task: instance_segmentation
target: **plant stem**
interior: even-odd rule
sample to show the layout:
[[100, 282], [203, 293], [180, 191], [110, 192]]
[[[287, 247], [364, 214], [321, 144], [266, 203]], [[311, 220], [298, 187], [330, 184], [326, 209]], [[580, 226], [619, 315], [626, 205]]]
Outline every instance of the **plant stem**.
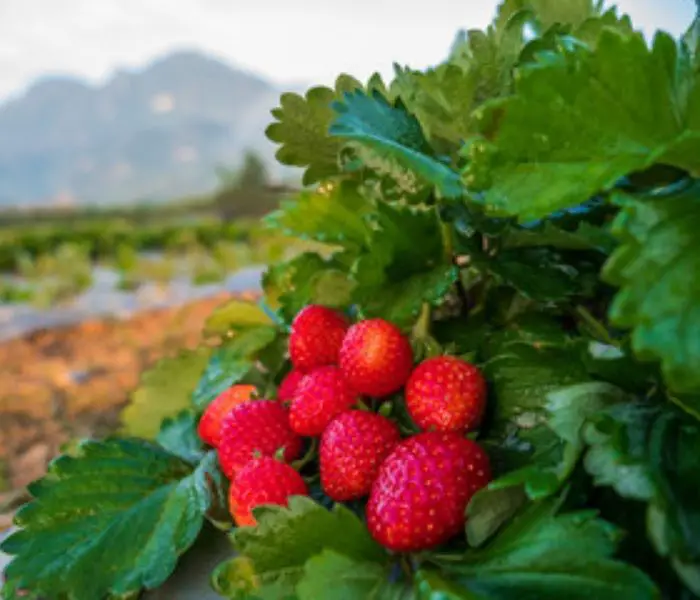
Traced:
[[429, 303], [424, 302], [422, 306], [420, 315], [413, 329], [413, 336], [416, 338], [424, 338], [428, 336], [430, 332], [431, 314], [431, 309]]
[[299, 471], [315, 457], [317, 446], [317, 439], [313, 438], [311, 442], [310, 446], [306, 454], [300, 459], [291, 463], [292, 467]]
[[599, 321], [584, 307], [580, 305], [576, 307], [576, 313], [589, 327], [598, 339], [598, 340], [615, 347], [619, 347], [619, 342], [613, 339], [605, 326]]

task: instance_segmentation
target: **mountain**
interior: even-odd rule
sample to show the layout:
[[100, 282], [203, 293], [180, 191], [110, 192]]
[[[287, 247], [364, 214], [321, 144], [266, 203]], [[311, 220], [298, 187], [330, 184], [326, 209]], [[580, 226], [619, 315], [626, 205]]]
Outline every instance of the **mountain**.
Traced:
[[110, 204], [143, 200], [155, 201], [207, 191], [217, 184], [215, 169], [218, 165], [234, 166], [240, 162], [246, 149], [255, 150], [269, 165], [274, 176], [284, 172], [273, 164], [274, 147], [264, 138], [264, 130], [282, 91], [273, 83], [255, 75], [238, 70], [219, 60], [196, 52], [180, 51], [160, 58], [138, 71], [119, 71], [102, 86], [91, 86], [80, 80], [68, 77], [45, 78], [35, 83], [21, 96], [0, 104], [0, 205], [77, 204]]

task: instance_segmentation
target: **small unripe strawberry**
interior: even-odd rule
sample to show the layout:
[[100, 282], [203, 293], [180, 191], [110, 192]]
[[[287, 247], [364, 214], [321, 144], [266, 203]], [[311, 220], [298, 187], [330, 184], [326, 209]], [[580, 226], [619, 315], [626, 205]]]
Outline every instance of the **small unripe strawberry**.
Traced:
[[277, 399], [281, 402], [291, 402], [293, 399], [299, 384], [304, 377], [304, 373], [293, 368], [283, 379], [280, 384], [277, 391]]
[[222, 423], [221, 438], [218, 450], [219, 461], [225, 475], [230, 479], [246, 464], [257, 455], [266, 456], [274, 456], [282, 447], [285, 461], [290, 462], [299, 457], [302, 450], [302, 439], [290, 429], [288, 412], [279, 402], [267, 400], [257, 400], [240, 405], [229, 412]]
[[260, 457], [250, 461], [238, 472], [231, 484], [229, 492], [229, 507], [231, 515], [238, 526], [256, 526], [256, 521], [252, 513], [253, 508], [264, 505], [273, 505], [286, 506], [290, 496], [299, 495], [308, 495], [308, 489], [302, 477], [289, 465], [270, 457]]
[[415, 423], [424, 430], [454, 431], [461, 432], [469, 431], [478, 427], [485, 411], [487, 390], [485, 380], [478, 368], [468, 362], [452, 356], [438, 356], [424, 361], [414, 369], [405, 387], [405, 398], [408, 411]]
[[465, 510], [472, 496], [490, 481], [490, 465], [487, 455], [478, 444], [453, 432], [427, 432], [419, 434], [400, 443], [384, 462], [372, 487], [366, 510], [368, 528], [373, 538], [389, 549], [399, 552], [412, 552], [429, 549], [445, 542], [460, 532], [465, 524]]
[[370, 319], [356, 323], [350, 327], [343, 341], [340, 351], [339, 364], [349, 384], [360, 394], [377, 397], [384, 396], [398, 391], [406, 382], [412, 369], [413, 355], [409, 341], [394, 324], [382, 319]]
[[339, 368], [334, 366], [323, 366], [313, 370], [301, 380], [290, 408], [289, 417], [291, 428], [297, 433], [304, 436], [319, 436], [334, 417], [350, 409], [357, 402], [358, 398], [348, 385]]
[[334, 501], [347, 501], [360, 498], [368, 494], [383, 461], [400, 441], [400, 431], [396, 424], [387, 418], [367, 411], [354, 410], [338, 415], [326, 428], [322, 434], [319, 453], [321, 482], [324, 492]]
[[303, 372], [308, 372], [317, 367], [337, 363], [339, 350], [349, 324], [343, 315], [336, 311], [326, 307], [317, 305], [308, 305], [297, 314], [292, 322], [289, 340], [289, 349], [290, 359], [295, 368]]
[[234, 385], [217, 396], [208, 406], [205, 410], [198, 424], [198, 433], [200, 438], [207, 444], [215, 448], [219, 445], [222, 422], [225, 416], [234, 408], [242, 403], [250, 401], [257, 390], [255, 386], [251, 385], [239, 384], [241, 385]]

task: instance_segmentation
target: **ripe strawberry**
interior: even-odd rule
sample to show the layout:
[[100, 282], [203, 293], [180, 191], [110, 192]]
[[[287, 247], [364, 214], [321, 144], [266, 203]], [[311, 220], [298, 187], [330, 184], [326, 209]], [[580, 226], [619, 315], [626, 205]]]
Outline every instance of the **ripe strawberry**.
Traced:
[[319, 436], [334, 417], [346, 411], [357, 402], [358, 398], [348, 385], [339, 368], [334, 366], [323, 366], [315, 369], [301, 380], [290, 408], [289, 417], [291, 427], [296, 433], [306, 436]]
[[395, 423], [383, 416], [365, 411], [353, 410], [339, 415], [327, 426], [322, 435], [320, 446], [320, 471], [322, 488], [329, 497], [337, 501], [347, 501], [360, 498], [368, 494], [379, 470], [381, 464], [400, 441], [400, 432]]
[[229, 492], [229, 507], [231, 515], [238, 526], [256, 526], [256, 521], [252, 513], [252, 509], [258, 506], [271, 504], [283, 506], [287, 505], [289, 497], [293, 495], [308, 495], [308, 489], [302, 477], [290, 466], [271, 457], [260, 457], [249, 462], [238, 472], [231, 484]]
[[239, 405], [252, 399], [252, 395], [257, 391], [255, 386], [242, 384], [232, 386], [220, 394], [209, 404], [201, 418], [198, 425], [198, 433], [200, 438], [207, 444], [213, 447], [217, 447], [220, 441], [222, 420], [234, 408]]
[[293, 399], [300, 381], [303, 379], [304, 375], [300, 370], [292, 369], [284, 378], [281, 382], [277, 391], [277, 397], [280, 402], [291, 402]]
[[258, 400], [240, 405], [232, 410], [223, 420], [221, 432], [221, 438], [218, 450], [219, 461], [223, 471], [229, 479], [258, 453], [263, 456], [274, 456], [279, 449], [284, 448], [284, 460], [289, 462], [299, 457], [302, 449], [302, 440], [290, 429], [288, 411], [278, 402], [267, 400]]
[[355, 324], [349, 328], [340, 350], [339, 364], [349, 384], [361, 394], [378, 397], [384, 396], [397, 391], [404, 385], [411, 371], [413, 359], [412, 350], [408, 340], [395, 325], [382, 319], [369, 319]]
[[465, 523], [465, 510], [471, 497], [490, 480], [490, 465], [487, 455], [479, 445], [453, 432], [427, 432], [419, 434], [400, 443], [384, 462], [373, 485], [366, 509], [368, 528], [372, 536], [385, 547], [398, 552], [408, 552], [429, 549], [446, 541], [461, 531]]
[[308, 305], [297, 314], [292, 322], [289, 340], [289, 352], [291, 361], [295, 368], [304, 372], [308, 372], [316, 367], [337, 363], [338, 353], [344, 337], [349, 325], [346, 319], [337, 311], [318, 305]]
[[462, 432], [475, 429], [481, 421], [486, 405], [486, 383], [478, 368], [465, 361], [453, 356], [438, 356], [424, 361], [414, 369], [405, 387], [405, 398], [408, 411], [415, 423], [424, 430], [453, 431]]

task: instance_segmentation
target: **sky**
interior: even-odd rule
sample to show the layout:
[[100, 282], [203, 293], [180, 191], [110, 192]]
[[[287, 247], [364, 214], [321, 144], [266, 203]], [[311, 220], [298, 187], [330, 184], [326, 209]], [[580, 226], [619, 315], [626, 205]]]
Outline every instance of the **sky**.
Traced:
[[[393, 61], [419, 69], [443, 60], [458, 28], [483, 28], [491, 20], [497, 0], [64, 0], [0, 0], [0, 100], [20, 93], [34, 80], [45, 75], [68, 74], [99, 84], [117, 69], [135, 69], [175, 49], [196, 49], [208, 52], [238, 67], [258, 73], [277, 82], [330, 83], [342, 71], [364, 79], [373, 72], [390, 73]], [[618, 0], [617, 5], [648, 34], [660, 28], [680, 36], [695, 14], [695, 0]]]

